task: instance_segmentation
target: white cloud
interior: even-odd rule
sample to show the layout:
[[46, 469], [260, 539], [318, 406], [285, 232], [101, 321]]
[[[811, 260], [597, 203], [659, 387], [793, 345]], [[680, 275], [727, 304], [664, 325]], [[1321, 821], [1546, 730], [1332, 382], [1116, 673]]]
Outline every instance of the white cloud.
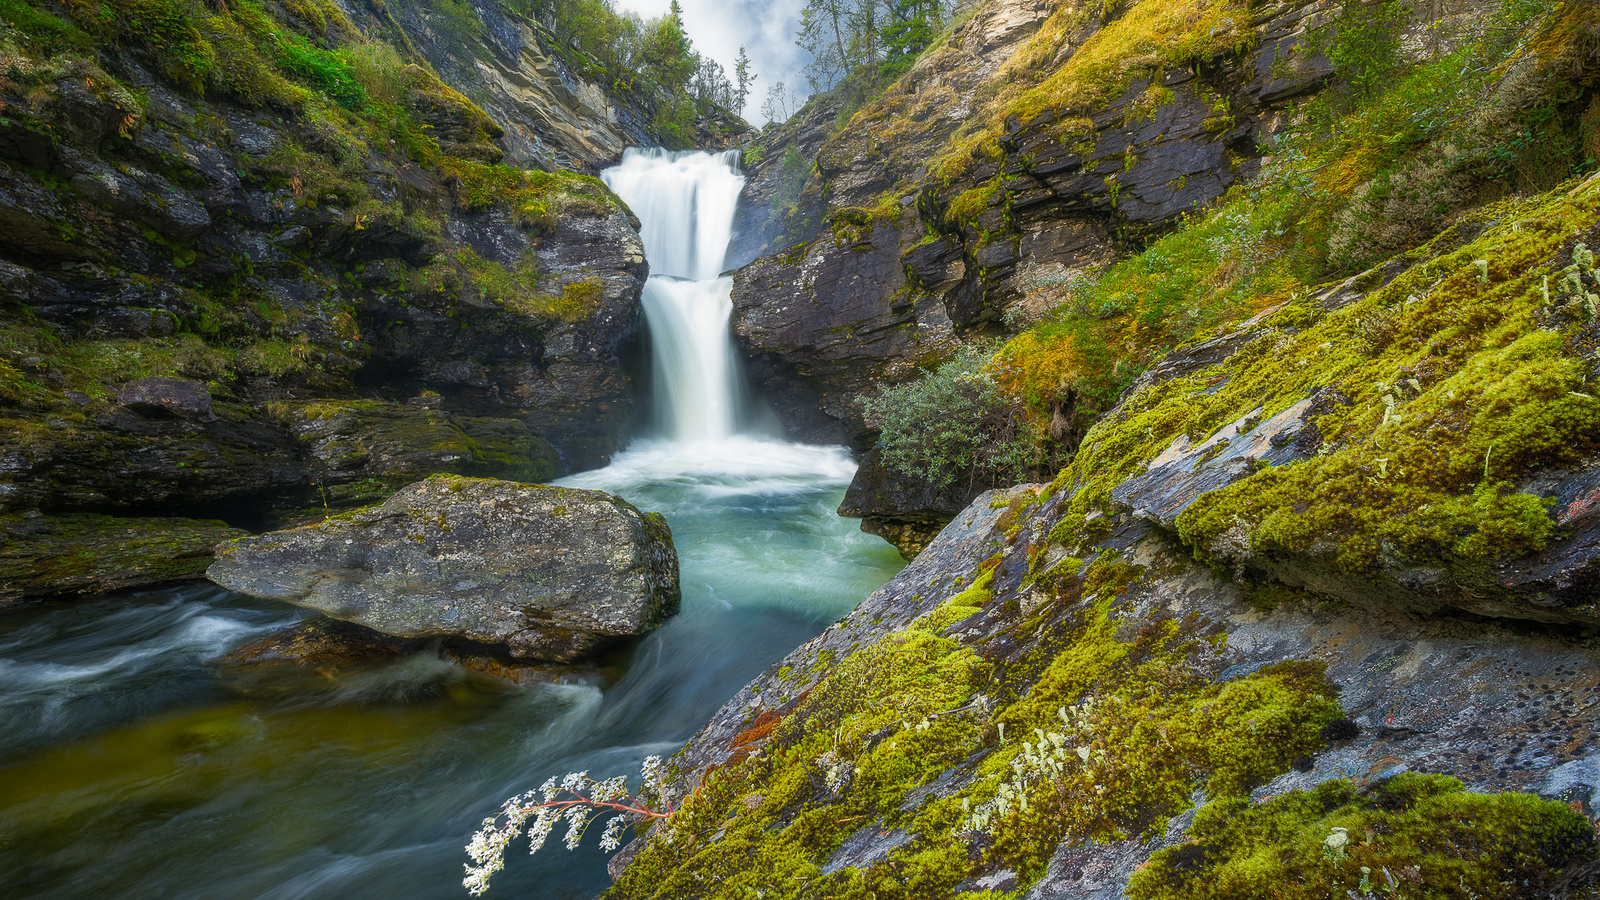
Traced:
[[[769, 86], [782, 80], [791, 94], [804, 98], [805, 80], [801, 70], [807, 60], [806, 54], [793, 43], [805, 0], [680, 0], [685, 30], [699, 53], [718, 61], [731, 80], [740, 45], [744, 46], [758, 77], [742, 114], [755, 125], [764, 122], [759, 108]], [[620, 9], [633, 11], [648, 19], [667, 14], [671, 0], [616, 0]]]

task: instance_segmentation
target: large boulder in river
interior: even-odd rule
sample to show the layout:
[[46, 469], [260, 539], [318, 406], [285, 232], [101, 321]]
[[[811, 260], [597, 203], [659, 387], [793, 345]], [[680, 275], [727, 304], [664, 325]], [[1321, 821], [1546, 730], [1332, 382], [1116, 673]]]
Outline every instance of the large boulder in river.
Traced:
[[255, 596], [286, 601], [399, 637], [448, 636], [505, 648], [512, 657], [558, 662], [574, 661], [617, 639], [646, 634], [679, 610], [677, 558], [666, 521], [603, 492], [451, 476], [436, 476], [399, 490], [385, 502], [304, 527], [245, 538], [221, 546], [207, 576], [220, 585]]

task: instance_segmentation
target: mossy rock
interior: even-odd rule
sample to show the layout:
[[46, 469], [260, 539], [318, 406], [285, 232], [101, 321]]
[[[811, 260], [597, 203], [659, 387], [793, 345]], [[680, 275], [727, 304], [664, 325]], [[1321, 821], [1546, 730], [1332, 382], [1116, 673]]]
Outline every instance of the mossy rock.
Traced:
[[1360, 896], [1466, 898], [1554, 896], [1572, 886], [1567, 876], [1592, 867], [1598, 855], [1593, 827], [1581, 813], [1560, 802], [1516, 793], [1486, 794], [1467, 792], [1454, 778], [1406, 773], [1359, 792], [1349, 781], [1331, 781], [1309, 792], [1296, 791], [1253, 806], [1242, 800], [1213, 803], [1196, 815], [1188, 843], [1159, 853], [1128, 883], [1129, 900], [1194, 900], [1256, 896], [1303, 900], [1355, 893]]
[[218, 521], [177, 518], [120, 517], [90, 514], [70, 515], [9, 515], [0, 519], [0, 605], [25, 599], [62, 596], [80, 596], [203, 578], [215, 545], [247, 534]]
[[382, 499], [401, 486], [432, 474], [462, 474], [534, 483], [549, 481], [556, 473], [560, 458], [552, 444], [519, 421], [504, 418], [458, 416], [436, 409], [384, 401], [331, 400], [302, 403], [283, 402], [271, 407], [313, 457], [321, 498], [330, 506], [346, 507]]

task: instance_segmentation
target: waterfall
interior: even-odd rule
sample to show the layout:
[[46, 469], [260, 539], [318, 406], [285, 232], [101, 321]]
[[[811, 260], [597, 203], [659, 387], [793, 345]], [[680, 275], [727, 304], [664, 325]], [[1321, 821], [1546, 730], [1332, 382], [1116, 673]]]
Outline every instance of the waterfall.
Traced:
[[654, 404], [670, 436], [678, 441], [715, 441], [734, 436], [743, 399], [740, 372], [729, 332], [732, 279], [719, 275], [730, 239], [737, 199], [746, 179], [738, 172], [739, 150], [716, 154], [629, 148], [619, 165], [602, 172], [602, 178], [628, 205], [641, 220], [641, 236], [652, 273], [644, 289], [642, 302], [653, 345]]

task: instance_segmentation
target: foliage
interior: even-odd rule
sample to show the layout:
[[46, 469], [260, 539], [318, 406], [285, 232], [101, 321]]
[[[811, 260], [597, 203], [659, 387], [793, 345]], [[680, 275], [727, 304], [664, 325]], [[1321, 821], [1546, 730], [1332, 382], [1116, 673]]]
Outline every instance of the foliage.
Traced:
[[796, 42], [811, 57], [804, 70], [813, 93], [845, 87], [859, 97], [904, 74], [951, 21], [957, 5], [946, 0], [809, 0], [803, 8]]
[[[1234, 189], [1214, 210], [1185, 219], [1177, 229], [1097, 275], [1037, 286], [1031, 301], [1054, 311], [1000, 351], [1002, 385], [1024, 403], [1036, 422], [1052, 421], [1058, 411], [1083, 422], [1108, 409], [1132, 376], [1175, 347], [1221, 333], [1292, 297], [1305, 297], [1321, 282], [1405, 250], [1443, 228], [1460, 207], [1480, 202], [1480, 184], [1489, 177], [1546, 188], [1556, 172], [1565, 178], [1582, 158], [1576, 126], [1526, 110], [1550, 110], [1563, 101], [1562, 60], [1575, 51], [1560, 36], [1563, 20], [1546, 5], [1510, 0], [1489, 16], [1470, 41], [1435, 60], [1402, 64], [1394, 47], [1356, 37], [1391, 34], [1396, 13], [1391, 4], [1351, 4], [1343, 14], [1345, 39], [1322, 35], [1364, 82], [1360, 92], [1348, 84], [1302, 104], [1256, 181]], [[1521, 80], [1530, 90], [1503, 81], [1506, 69], [1537, 38], [1550, 43], [1536, 63], [1551, 73]], [[1530, 541], [1538, 535], [1531, 509], [1515, 515], [1501, 509]], [[964, 197], [994, 198], [994, 182], [967, 190], [946, 208], [960, 213]], [[1496, 502], [1467, 500], [1467, 519], [1477, 520]], [[1522, 147], [1507, 164], [1496, 154], [1509, 143]], [[1456, 549], [1472, 552], [1476, 541]], [[1531, 135], [1520, 146], [1513, 137]]]
[[1001, 389], [988, 365], [991, 355], [980, 348], [968, 347], [918, 381], [881, 387], [864, 401], [865, 415], [881, 429], [877, 447], [885, 466], [900, 473], [921, 477], [941, 488], [961, 478], [971, 485], [980, 479], [1020, 481], [1043, 461], [1041, 443], [1008, 394]]
[[693, 115], [711, 113], [716, 109], [741, 110], [754, 76], [745, 57], [742, 69], [736, 65], [737, 86], [716, 61], [695, 51], [685, 32], [676, 0], [666, 15], [647, 20], [630, 11], [619, 11], [613, 0], [519, 0], [513, 5], [549, 28], [555, 38], [549, 45], [585, 78], [649, 99], [656, 108], [656, 125], [667, 129], [662, 138], [683, 148], [692, 145]]
[[344, 55], [315, 47], [305, 38], [297, 35], [282, 39], [279, 48], [279, 64], [288, 73], [321, 90], [342, 107], [352, 110], [359, 110], [367, 104], [367, 93], [350, 62]]

